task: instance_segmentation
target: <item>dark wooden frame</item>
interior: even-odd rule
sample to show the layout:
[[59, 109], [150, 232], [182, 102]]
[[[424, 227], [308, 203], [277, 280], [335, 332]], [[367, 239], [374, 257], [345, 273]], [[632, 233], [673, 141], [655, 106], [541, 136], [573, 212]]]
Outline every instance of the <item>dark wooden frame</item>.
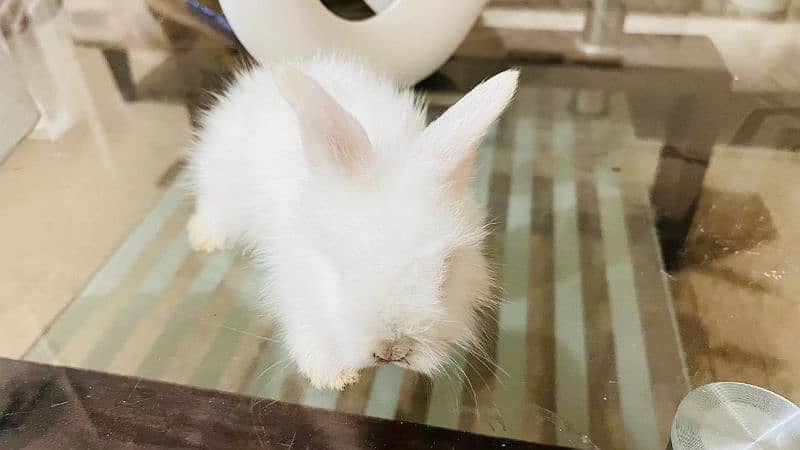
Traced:
[[74, 448], [175, 449], [193, 448], [214, 449], [384, 449], [393, 448], [416, 449], [554, 449], [558, 447], [490, 437], [407, 422], [380, 419], [312, 408], [294, 404], [142, 379], [0, 358], [0, 448], [41, 450]]

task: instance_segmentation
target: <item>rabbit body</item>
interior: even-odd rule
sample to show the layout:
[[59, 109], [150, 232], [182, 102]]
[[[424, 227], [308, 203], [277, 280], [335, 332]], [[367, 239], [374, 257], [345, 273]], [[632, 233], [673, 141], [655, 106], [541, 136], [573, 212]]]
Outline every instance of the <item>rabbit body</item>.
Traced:
[[445, 369], [453, 348], [474, 348], [478, 343], [480, 313], [495, 305], [490, 296], [490, 275], [482, 249], [485, 217], [470, 188], [475, 152], [484, 134], [512, 98], [517, 82], [517, 71], [506, 71], [483, 83], [426, 128], [425, 106], [414, 94], [351, 58], [319, 57], [294, 64], [258, 67], [242, 72], [205, 115], [188, 158], [188, 187], [197, 207], [187, 229], [194, 248], [209, 251], [237, 244], [249, 249], [264, 274], [262, 285], [264, 309], [275, 318], [290, 356], [316, 387], [340, 389], [356, 380], [360, 368], [389, 362], [429, 374]]

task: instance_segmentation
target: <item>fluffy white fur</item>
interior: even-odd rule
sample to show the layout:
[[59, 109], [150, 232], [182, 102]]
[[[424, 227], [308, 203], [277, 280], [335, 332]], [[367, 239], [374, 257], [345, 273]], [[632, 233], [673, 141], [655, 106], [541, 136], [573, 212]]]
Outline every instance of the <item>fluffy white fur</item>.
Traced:
[[356, 380], [359, 368], [390, 362], [428, 374], [443, 370], [450, 349], [471, 347], [477, 342], [477, 314], [491, 306], [489, 272], [482, 250], [484, 215], [469, 187], [476, 149], [491, 123], [495, 121], [513, 97], [519, 73], [510, 69], [482, 83], [426, 128], [424, 104], [408, 91], [353, 60], [330, 57], [242, 72], [207, 113], [189, 158], [190, 189], [196, 200], [196, 211], [187, 228], [194, 248], [209, 251], [237, 243], [252, 249], [256, 263], [265, 269], [264, 293], [269, 309], [279, 323], [291, 357], [315, 386], [339, 389]]

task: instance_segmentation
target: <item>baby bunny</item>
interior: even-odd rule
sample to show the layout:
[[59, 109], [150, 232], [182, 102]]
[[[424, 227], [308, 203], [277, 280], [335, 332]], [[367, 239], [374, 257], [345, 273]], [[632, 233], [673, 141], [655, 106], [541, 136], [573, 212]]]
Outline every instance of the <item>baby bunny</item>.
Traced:
[[238, 243], [251, 251], [258, 267], [264, 271], [263, 290], [265, 307], [275, 318], [291, 359], [316, 388], [340, 389], [357, 380], [359, 369], [388, 362], [430, 375], [445, 369], [451, 349], [472, 348], [478, 342], [478, 315], [495, 305], [490, 294], [491, 277], [481, 247], [485, 236], [484, 213], [474, 197], [470, 184], [477, 149], [486, 131], [511, 101], [517, 87], [518, 71], [507, 70], [480, 84], [426, 128], [424, 104], [409, 91], [350, 58], [318, 57], [295, 64], [255, 68], [241, 73], [205, 115], [189, 156], [189, 187], [197, 208], [187, 227], [192, 247], [208, 252]]

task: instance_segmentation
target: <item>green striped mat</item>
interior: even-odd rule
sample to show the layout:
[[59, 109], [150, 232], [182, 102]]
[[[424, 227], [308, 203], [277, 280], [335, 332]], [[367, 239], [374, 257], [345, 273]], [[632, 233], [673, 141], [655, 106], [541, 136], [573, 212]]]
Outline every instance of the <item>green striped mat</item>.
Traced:
[[476, 195], [486, 204], [496, 226], [488, 244], [500, 268], [500, 288], [505, 301], [487, 330], [487, 355], [460, 357], [461, 366], [434, 380], [389, 365], [365, 371], [361, 381], [341, 393], [316, 391], [296, 372], [281, 345], [273, 340], [272, 325], [257, 312], [255, 281], [245, 258], [228, 252], [204, 255], [191, 252], [183, 229], [190, 210], [177, 186], [171, 187], [26, 355], [27, 359], [243, 393], [318, 407], [528, 440], [587, 447], [646, 449], [664, 448], [672, 411], [688, 388], [675, 329], [670, 299], [662, 272], [646, 188], [613, 169], [649, 147], [638, 144], [632, 135], [621, 99], [614, 98], [611, 116], [601, 119], [578, 118], [567, 113], [569, 91], [525, 89], [479, 150]]

